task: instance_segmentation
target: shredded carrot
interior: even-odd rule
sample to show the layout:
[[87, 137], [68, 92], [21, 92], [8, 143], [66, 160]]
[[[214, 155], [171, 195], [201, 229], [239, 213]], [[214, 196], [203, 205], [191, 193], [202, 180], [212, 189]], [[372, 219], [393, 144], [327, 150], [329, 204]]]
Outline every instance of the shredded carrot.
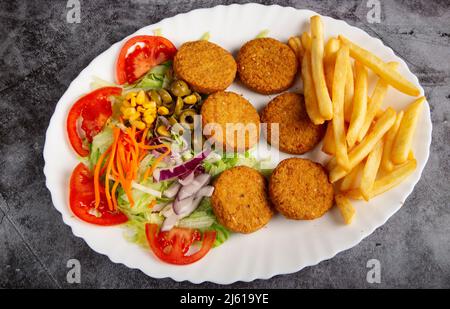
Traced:
[[[150, 150], [160, 149], [164, 149], [164, 153], [161, 154], [144, 173], [144, 180], [148, 177], [171, 151], [169, 145], [162, 144], [154, 145], [147, 145], [146, 141], [149, 128], [137, 132], [136, 126], [129, 128], [114, 128], [114, 139], [113, 144], [101, 155], [96, 163], [94, 171], [95, 197], [95, 207], [97, 208], [100, 203], [100, 177], [105, 176], [104, 187], [109, 210], [115, 210], [118, 208], [117, 195], [117, 189], [120, 184], [127, 197], [131, 207], [135, 206], [132, 194], [132, 183], [138, 176], [139, 166]], [[155, 199], [148, 206], [150, 208], [157, 204]], [[110, 180], [115, 181], [110, 189]], [[123, 119], [118, 120], [123, 124]]]
[[142, 136], [141, 137], [140, 144], [142, 144], [143, 145], [146, 139], [148, 132], [149, 128], [146, 127], [143, 132]]
[[147, 169], [144, 175], [144, 180], [148, 178], [149, 176], [149, 175], [153, 174], [153, 173], [157, 166], [170, 152], [170, 147], [169, 147], [166, 145], [163, 146], [167, 147], [167, 150], [157, 158], [155, 160], [151, 166]]
[[[103, 164], [103, 166], [101, 168], [99, 175], [100, 176], [104, 174], [106, 170], [107, 166], [107, 164]], [[106, 153], [105, 158], [103, 160], [107, 162], [109, 158], [108, 155], [109, 155], [111, 151], [111, 147], [107, 149], [105, 153]], [[101, 161], [100, 164], [102, 163]]]
[[138, 160], [140, 162], [143, 160], [146, 155], [146, 154], [147, 153], [144, 152], [140, 153]]
[[119, 144], [118, 150], [118, 154], [120, 158], [120, 159], [117, 160], [117, 167], [119, 175], [119, 179], [126, 194], [130, 203], [131, 207], [133, 207], [134, 203], [130, 189], [131, 185], [132, 184], [129, 185], [125, 175], [126, 174], [126, 170], [124, 169], [123, 164], [126, 164], [124, 156], [124, 148], [122, 144]]
[[128, 171], [128, 169], [130, 166], [129, 167], [131, 156], [131, 151], [128, 151], [126, 155], [127, 169]]
[[107, 151], [104, 152], [99, 158], [95, 166], [94, 173], [94, 183], [95, 203], [95, 208], [99, 208], [98, 207], [100, 203], [100, 188], [99, 184], [100, 184], [99, 180], [100, 176], [100, 171], [102, 163], [106, 156], [111, 150], [112, 146], [110, 146]]
[[120, 158], [121, 168], [125, 167], [126, 170], [126, 160], [124, 151], [124, 147], [123, 144], [119, 143], [118, 150], [118, 154]]
[[148, 206], [148, 208], [153, 208], [156, 204], [157, 203], [155, 198], [154, 200], [152, 200]]
[[117, 188], [120, 182], [117, 178], [116, 179], [113, 185], [111, 193], [112, 201], [114, 209], [115, 210], [117, 210], [118, 204], [117, 205], [116, 192]]
[[113, 210], [114, 206], [111, 200], [111, 195], [109, 189], [110, 176], [112, 167], [114, 160], [115, 155], [118, 142], [120, 135], [120, 129], [116, 128], [115, 128], [113, 133], [114, 135], [114, 141], [112, 147], [112, 149], [107, 168], [105, 176], [105, 189], [108, 206], [110, 210]]

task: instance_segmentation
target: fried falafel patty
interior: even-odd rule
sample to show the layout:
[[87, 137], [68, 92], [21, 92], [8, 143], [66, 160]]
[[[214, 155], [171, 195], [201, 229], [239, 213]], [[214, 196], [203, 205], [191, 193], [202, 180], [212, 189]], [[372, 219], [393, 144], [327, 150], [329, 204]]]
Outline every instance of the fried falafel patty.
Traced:
[[249, 41], [242, 46], [237, 57], [239, 79], [249, 88], [261, 94], [272, 94], [281, 92], [289, 88], [293, 83], [295, 79], [298, 67], [298, 62], [295, 54], [289, 46], [277, 40], [270, 38], [260, 38]]
[[288, 218], [299, 220], [310, 220], [318, 218], [325, 214], [333, 205], [334, 197], [334, 190], [332, 185], [328, 180], [328, 176], [323, 166], [319, 164], [306, 159], [296, 158], [282, 160], [271, 175], [269, 186], [269, 192], [271, 200], [276, 210]]
[[[261, 114], [261, 122], [268, 124], [266, 138], [269, 144], [275, 143], [272, 146], [278, 147], [281, 151], [292, 154], [302, 154], [311, 150], [319, 143], [325, 134], [326, 128], [324, 125], [315, 125], [310, 119], [307, 113], [303, 96], [295, 93], [288, 92], [278, 96], [268, 103]], [[278, 133], [279, 141], [276, 140], [276, 132], [271, 131], [277, 127], [272, 128], [272, 124], [278, 124]], [[271, 141], [273, 133], [274, 141]]]
[[255, 231], [267, 224], [273, 215], [273, 211], [267, 193], [267, 182], [264, 176], [260, 174], [257, 170], [244, 166], [238, 166], [225, 171], [218, 177], [214, 184], [215, 189], [211, 199], [212, 206], [219, 223], [232, 231], [242, 233], [250, 233]]
[[259, 141], [259, 129], [260, 121], [259, 114], [250, 102], [240, 95], [232, 92], [216, 92], [208, 97], [204, 102], [201, 109], [202, 123], [205, 136], [210, 137], [220, 145], [227, 148], [227, 150], [244, 151], [254, 146]]
[[174, 70], [177, 77], [187, 82], [191, 87], [195, 91], [206, 94], [224, 90], [234, 81], [236, 73], [237, 67], [236, 63], [233, 57], [228, 51], [213, 43], [203, 40], [184, 43], [179, 49], [174, 58]]

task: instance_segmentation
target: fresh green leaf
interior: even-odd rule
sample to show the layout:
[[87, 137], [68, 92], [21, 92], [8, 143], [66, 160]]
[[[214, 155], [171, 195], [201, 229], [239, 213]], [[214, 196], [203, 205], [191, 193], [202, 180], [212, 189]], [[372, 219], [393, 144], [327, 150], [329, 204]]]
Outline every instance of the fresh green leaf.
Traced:
[[167, 61], [163, 63], [154, 67], [142, 78], [134, 84], [129, 87], [132, 88], [137, 88], [146, 90], [155, 89], [159, 89], [167, 87], [171, 82], [173, 77], [172, 76], [171, 68], [172, 66], [172, 61]]

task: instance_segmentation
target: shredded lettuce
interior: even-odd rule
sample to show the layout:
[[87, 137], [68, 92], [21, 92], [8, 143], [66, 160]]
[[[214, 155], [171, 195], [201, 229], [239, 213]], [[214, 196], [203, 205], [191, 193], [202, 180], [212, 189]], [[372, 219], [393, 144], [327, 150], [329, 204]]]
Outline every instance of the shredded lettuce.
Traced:
[[267, 29], [262, 30], [255, 38], [257, 39], [260, 38], [264, 38], [268, 36], [269, 30]]
[[[127, 240], [138, 244], [145, 247], [147, 246], [145, 231], [145, 223], [153, 223], [161, 225], [164, 219], [159, 213], [152, 212], [152, 208], [148, 207], [155, 199], [157, 203], [166, 203], [172, 200], [165, 198], [157, 198], [140, 190], [132, 189], [132, 194], [134, 201], [134, 206], [131, 207], [127, 196], [122, 187], [118, 187], [118, 205], [120, 210], [128, 216], [127, 228], [128, 227], [124, 235]], [[141, 183], [140, 184], [152, 189], [162, 192], [169, 187], [171, 182], [165, 181], [157, 183], [153, 183], [151, 179]]]
[[200, 41], [201, 40], [209, 41], [210, 37], [210, 32], [206, 32], [200, 37]]
[[98, 77], [99, 76], [92, 76], [93, 81], [90, 84], [90, 86], [91, 90], [95, 90], [104, 87], [120, 87], [120, 85], [118, 85], [112, 82], [110, 82]]
[[153, 34], [156, 36], [162, 36], [162, 30], [161, 28], [157, 28], [153, 30]]
[[[118, 199], [117, 199], [119, 207], [130, 219], [134, 219], [137, 215], [139, 219], [146, 218], [147, 215], [152, 212], [152, 209], [148, 207], [151, 202], [156, 199], [157, 202], [166, 202], [166, 198], [158, 198], [152, 195], [136, 189], [132, 189], [131, 192], [134, 202], [133, 208], [129, 202], [128, 197], [122, 187], [119, 187], [118, 192]], [[145, 181], [139, 184], [153, 190], [162, 192], [168, 188], [172, 182], [166, 181], [155, 183], [150, 178]]]
[[[230, 231], [218, 223], [212, 209], [210, 198], [205, 197], [202, 200], [198, 208], [189, 216], [179, 221], [179, 226], [187, 224], [191, 224], [191, 228], [196, 228], [200, 230], [212, 230], [216, 231], [216, 239], [213, 245], [215, 247], [219, 246], [223, 243], [228, 239], [230, 235]], [[205, 224], [211, 222], [210, 226], [202, 227], [201, 224]]]
[[178, 226], [187, 228], [206, 229], [213, 225], [216, 221], [216, 218], [213, 212], [209, 198], [205, 197], [202, 200], [196, 210], [191, 214], [187, 217], [180, 220]]
[[249, 151], [244, 152], [246, 153], [240, 153], [226, 154], [218, 160], [204, 160], [203, 166], [208, 173], [214, 177], [226, 170], [236, 166], [247, 166], [258, 170], [265, 175], [270, 174], [271, 170], [262, 169], [261, 164], [256, 158], [251, 155]]
[[211, 230], [215, 230], [216, 232], [216, 239], [214, 243], [213, 242], [213, 247], [217, 247], [224, 243], [229, 237], [231, 233], [229, 233], [231, 232], [221, 225], [217, 223], [214, 223], [210, 228]]
[[163, 63], [154, 67], [142, 78], [134, 84], [129, 87], [132, 88], [137, 88], [146, 90], [155, 89], [167, 88], [170, 84], [172, 80], [172, 74], [171, 69], [172, 65], [172, 61], [167, 61]]
[[108, 149], [110, 145], [112, 145], [114, 139], [113, 135], [113, 131], [111, 127], [106, 126], [102, 131], [93, 137], [93, 140], [90, 146], [90, 152], [87, 164], [92, 171], [97, 162], [101, 154], [102, 154]]

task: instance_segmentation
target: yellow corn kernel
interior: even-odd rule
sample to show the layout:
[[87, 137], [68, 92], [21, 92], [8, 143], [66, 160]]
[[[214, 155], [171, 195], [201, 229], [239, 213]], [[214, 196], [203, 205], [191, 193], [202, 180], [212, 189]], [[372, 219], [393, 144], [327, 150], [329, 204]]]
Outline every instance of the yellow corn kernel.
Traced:
[[130, 107], [130, 102], [127, 100], [123, 100], [122, 102], [122, 106], [125, 107]]
[[197, 97], [193, 94], [187, 96], [183, 99], [184, 103], [188, 104], [192, 105], [190, 104], [195, 104], [197, 101]]
[[145, 123], [149, 124], [149, 125], [153, 123], [155, 119], [155, 117], [151, 116], [145, 116], [143, 119]]
[[132, 121], [139, 119], [141, 117], [141, 113], [139, 112], [137, 112], [133, 114], [128, 117], [129, 120]]
[[144, 102], [143, 107], [147, 109], [152, 108], [156, 108], [156, 102], [152, 101], [149, 101], [145, 103]]
[[135, 107], [137, 105], [136, 102], [136, 97], [132, 97], [130, 101], [130, 105], [133, 107]]
[[144, 117], [147, 116], [153, 115], [155, 114], [153, 110], [147, 109], [143, 112]]
[[141, 106], [139, 106], [135, 109], [139, 112], [141, 112], [143, 113], [147, 110]]
[[167, 126], [162, 125], [157, 128], [157, 132], [159, 135], [166, 136], [170, 136], [170, 134], [166, 127]]
[[125, 98], [127, 100], [131, 100], [131, 98], [136, 96], [136, 92], [131, 92], [127, 93], [127, 94]]
[[134, 121], [129, 122], [137, 128], [137, 129], [141, 130], [145, 129], [146, 126], [144, 122], [137, 120], [135, 121]]
[[139, 105], [141, 105], [145, 103], [146, 95], [144, 91], [142, 89], [138, 94], [136, 98], [136, 103]]
[[136, 109], [133, 107], [126, 107], [125, 109], [124, 107], [123, 113], [125, 117], [128, 117], [136, 113]]
[[158, 114], [162, 115], [165, 116], [163, 115], [168, 115], [169, 113], [169, 109], [167, 107], [163, 106], [162, 106], [158, 108]]

